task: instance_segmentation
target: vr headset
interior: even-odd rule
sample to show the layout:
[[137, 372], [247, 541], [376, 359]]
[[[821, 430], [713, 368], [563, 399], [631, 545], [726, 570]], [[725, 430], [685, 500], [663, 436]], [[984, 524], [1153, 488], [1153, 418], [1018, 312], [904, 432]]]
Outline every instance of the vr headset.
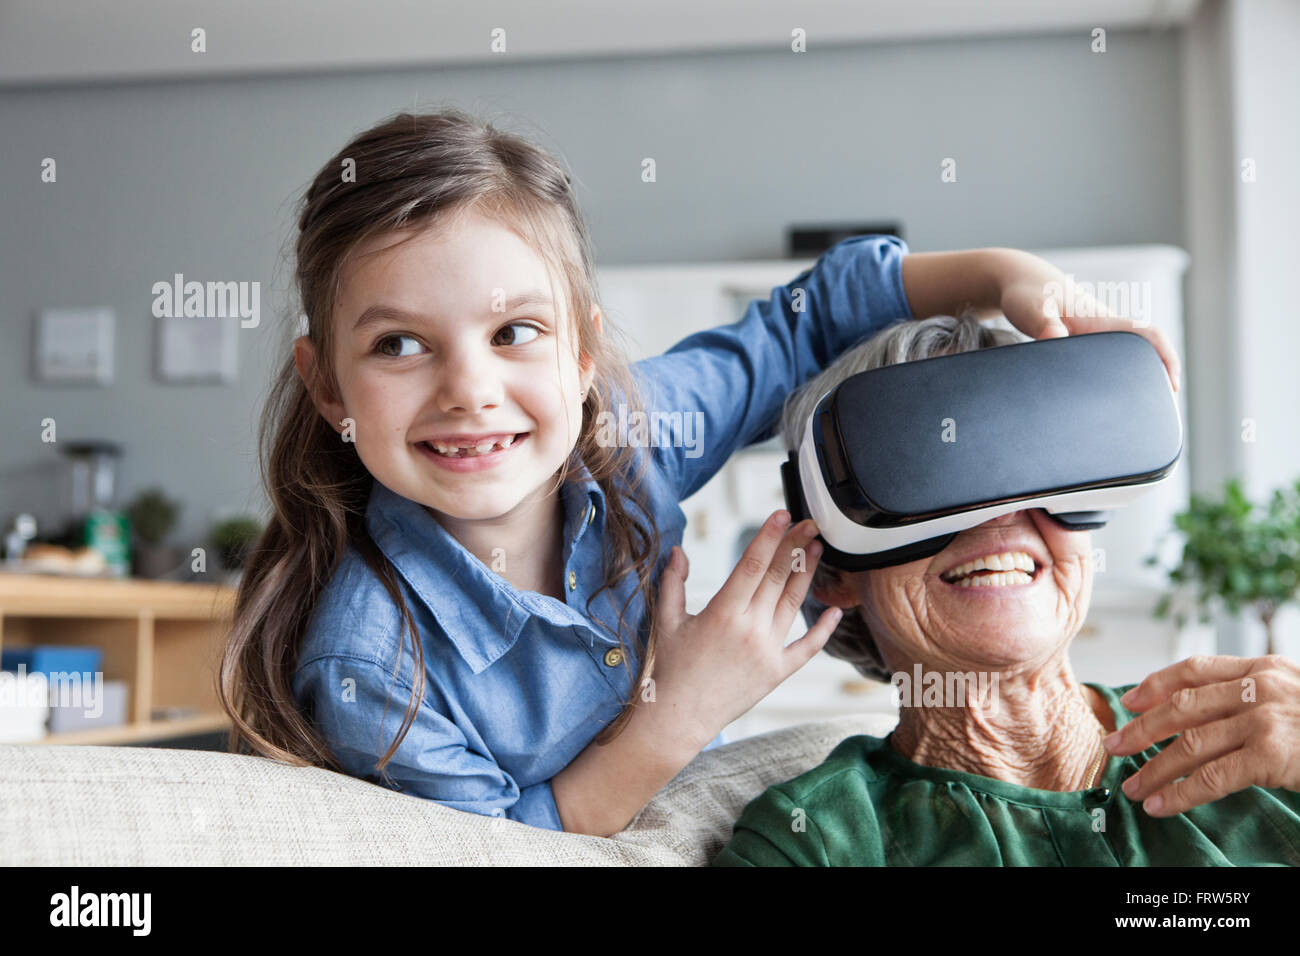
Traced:
[[1103, 528], [1111, 510], [1127, 504], [1171, 477], [1182, 449], [1182, 423], [1168, 375], [1156, 349], [1139, 334], [1119, 331], [1084, 334], [982, 349], [873, 369], [852, 376], [821, 397], [806, 426], [799, 446], [781, 467], [786, 506], [794, 522], [813, 517], [824, 547], [822, 563], [851, 572], [905, 563], [938, 553], [960, 532], [1012, 511], [1039, 507], [1066, 530]]

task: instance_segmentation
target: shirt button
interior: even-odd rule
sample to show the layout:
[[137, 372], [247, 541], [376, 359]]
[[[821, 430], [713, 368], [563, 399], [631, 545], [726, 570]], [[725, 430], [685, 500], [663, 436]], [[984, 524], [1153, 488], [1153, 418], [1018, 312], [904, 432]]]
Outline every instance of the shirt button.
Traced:
[[577, 583], [576, 574], [572, 569], [569, 573], [569, 584], [570, 590], [576, 589]]
[[621, 663], [623, 659], [623, 654], [621, 650], [615, 648], [607, 651], [604, 657], [604, 662], [607, 666], [614, 667]]
[[1105, 803], [1109, 798], [1111, 794], [1110, 789], [1105, 787], [1098, 787], [1089, 790], [1084, 793], [1084, 797], [1086, 802], [1093, 805], [1100, 805]]

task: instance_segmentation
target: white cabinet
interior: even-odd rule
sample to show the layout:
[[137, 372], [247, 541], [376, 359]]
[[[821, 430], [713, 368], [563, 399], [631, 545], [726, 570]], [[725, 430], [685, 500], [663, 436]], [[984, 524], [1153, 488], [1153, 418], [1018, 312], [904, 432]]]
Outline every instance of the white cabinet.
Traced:
[[[1172, 515], [1186, 506], [1189, 485], [1184, 461], [1171, 479], [1133, 506], [1118, 512], [1106, 528], [1092, 532], [1098, 565], [1089, 618], [1071, 646], [1071, 661], [1080, 680], [1120, 684], [1136, 682], [1153, 670], [1193, 653], [1213, 653], [1213, 632], [1191, 624], [1180, 632], [1170, 621], [1157, 621], [1150, 615], [1165, 582], [1159, 570], [1145, 566], [1143, 557], [1156, 551], [1162, 535], [1173, 527]], [[773, 287], [785, 284], [815, 263], [811, 259], [768, 262], [610, 268], [600, 270], [600, 290], [611, 321], [619, 323], [635, 343], [632, 360], [665, 351], [693, 331], [737, 320], [752, 297], [766, 299]], [[716, 476], [682, 505], [688, 521], [682, 547], [691, 559], [687, 609], [696, 613], [721, 587], [750, 536], [772, 511], [784, 507], [779, 472], [785, 453], [775, 440], [737, 452]], [[1183, 251], [1166, 245], [1037, 251], [1078, 282], [1090, 284], [1104, 304], [1120, 306], [1140, 322], [1159, 327], [1183, 355], [1182, 278], [1188, 259]], [[890, 687], [861, 680], [851, 666], [823, 653], [727, 730], [733, 739], [790, 724], [861, 711], [895, 712]], [[1160, 555], [1168, 563], [1176, 556], [1176, 543], [1169, 537]], [[805, 627], [799, 616], [788, 639], [803, 635]], [[1179, 393], [1186, 437], [1185, 394]]]
[[598, 288], [609, 319], [620, 327], [632, 340], [629, 359], [633, 360], [662, 353], [693, 332], [738, 320], [751, 298], [767, 298], [772, 288], [785, 284], [815, 264], [815, 259], [598, 268]]

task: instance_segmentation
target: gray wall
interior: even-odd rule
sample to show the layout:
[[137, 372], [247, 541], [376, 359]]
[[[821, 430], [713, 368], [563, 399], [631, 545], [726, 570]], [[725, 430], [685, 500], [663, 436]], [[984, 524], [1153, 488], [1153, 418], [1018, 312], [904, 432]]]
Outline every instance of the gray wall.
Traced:
[[[176, 544], [198, 544], [214, 514], [262, 508], [253, 431], [271, 367], [284, 352], [283, 306], [293, 201], [319, 165], [355, 132], [399, 108], [452, 104], [501, 119], [561, 153], [574, 170], [601, 264], [778, 257], [790, 221], [900, 218], [916, 251], [988, 245], [1041, 247], [1183, 241], [1179, 53], [1176, 33], [1110, 33], [1105, 54], [1090, 53], [1086, 34], [829, 48], [806, 53], [755, 52], [302, 77], [0, 91], [0, 290], [0, 520], [26, 509], [45, 521], [61, 516], [56, 447], [40, 441], [40, 420], [55, 417], [60, 443], [87, 436], [117, 440], [128, 448], [119, 476], [121, 500], [157, 482], [187, 503]], [[169, 386], [153, 379], [152, 284], [178, 272], [188, 279], [261, 281], [262, 325], [240, 332], [240, 379], [231, 386]], [[31, 383], [32, 317], [40, 307], [101, 306], [117, 309], [116, 380], [108, 389], [61, 388]], [[945, 156], [957, 159], [958, 182], [941, 184], [938, 165]], [[40, 182], [40, 163], [48, 155], [58, 162], [58, 183]], [[658, 183], [640, 182], [640, 161], [657, 160]]]

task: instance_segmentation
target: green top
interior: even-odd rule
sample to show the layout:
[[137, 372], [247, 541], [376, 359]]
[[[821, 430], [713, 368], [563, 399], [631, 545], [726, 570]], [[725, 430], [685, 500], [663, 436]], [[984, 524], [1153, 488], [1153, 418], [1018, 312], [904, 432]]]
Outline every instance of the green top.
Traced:
[[[1151, 817], [1124, 795], [1119, 785], [1171, 742], [1173, 736], [1129, 757], [1110, 756], [1105, 773], [1094, 789], [1065, 792], [1030, 788], [975, 774], [920, 765], [897, 753], [887, 739], [858, 734], [841, 741], [822, 764], [796, 778], [770, 788], [744, 808], [731, 839], [712, 865], [852, 865], [1065, 866], [1300, 865], [1300, 794], [1288, 790], [1251, 787], [1169, 818]], [[1117, 699], [1126, 689], [1089, 684], [1107, 700], [1119, 728], [1135, 717]]]

